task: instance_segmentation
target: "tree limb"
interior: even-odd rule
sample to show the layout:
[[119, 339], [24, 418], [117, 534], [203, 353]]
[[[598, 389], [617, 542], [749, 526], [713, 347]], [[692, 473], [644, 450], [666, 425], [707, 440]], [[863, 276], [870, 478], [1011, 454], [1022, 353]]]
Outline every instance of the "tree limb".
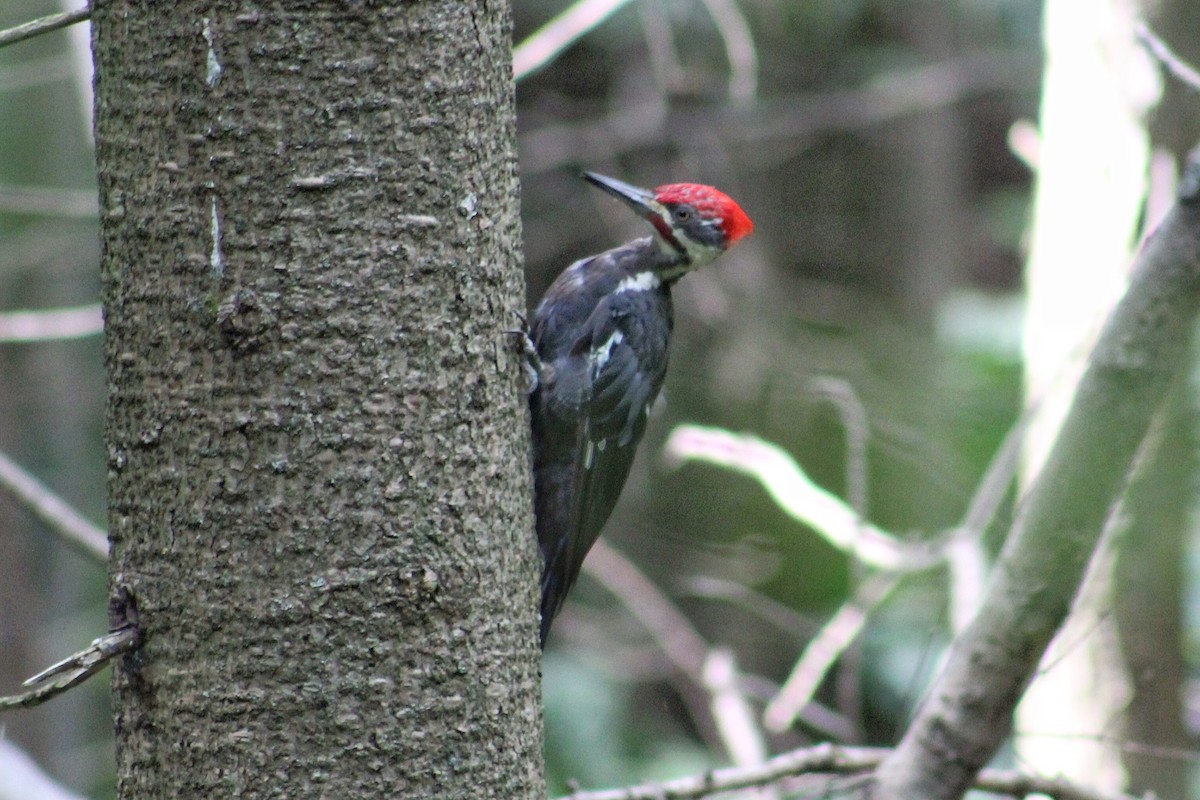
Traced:
[[8, 740], [0, 739], [0, 800], [28, 800], [33, 797], [42, 800], [87, 800], [84, 796], [71, 792], [45, 773], [29, 755]]
[[[883, 748], [849, 747], [824, 744], [809, 748], [803, 748], [779, 755], [756, 767], [718, 769], [704, 774], [667, 781], [609, 790], [576, 792], [559, 800], [693, 800], [735, 790], [765, 786], [783, 779], [812, 774], [865, 776], [892, 751]], [[1102, 794], [1062, 779], [1043, 778], [1013, 771], [988, 769], [981, 772], [972, 783], [975, 788], [992, 793], [1021, 797], [1034, 793], [1046, 795], [1057, 800], [1126, 800], [1125, 796]]]
[[0, 31], [0, 47], [6, 46], [72, 25], [90, 18], [91, 14], [91, 3], [83, 8], [72, 11], [48, 15], [14, 27]]
[[0, 451], [0, 490], [8, 493], [66, 541], [81, 552], [103, 563], [107, 561], [109, 552], [107, 534], [76, 511], [64, 500]]
[[141, 631], [135, 624], [128, 624], [93, 640], [87, 648], [64, 659], [26, 680], [22, 685], [33, 688], [15, 695], [0, 697], [0, 710], [34, 707], [78, 685], [101, 670], [114, 658], [137, 648], [141, 641]]
[[84, 306], [39, 310], [15, 311], [0, 312], [0, 344], [37, 342], [80, 338], [101, 334], [103, 330], [103, 318], [100, 305], [96, 303]]
[[944, 670], [930, 690], [902, 742], [878, 769], [875, 798], [958, 798], [1011, 731], [1011, 715], [1048, 644], [1068, 613], [1112, 505], [1122, 490], [1153, 417], [1171, 384], [1184, 369], [1192, 325], [1200, 309], [1200, 164], [1193, 158], [1182, 180], [1179, 201], [1139, 252], [1128, 291], [1105, 325], [1060, 434], [1042, 470], [1023, 499], [979, 613], [952, 650]]
[[1134, 32], [1138, 39], [1154, 58], [1174, 77], [1194, 91], [1200, 92], [1200, 72], [1180, 57], [1145, 23], [1140, 23]]
[[907, 542], [860, 518], [858, 513], [838, 497], [813, 482], [791, 455], [779, 447], [753, 436], [736, 434], [719, 428], [691, 425], [679, 425], [673, 430], [663, 450], [669, 463], [676, 464], [686, 460], [701, 460], [740, 472], [758, 480], [783, 512], [811, 528], [834, 547], [847, 553], [865, 566], [879, 570], [900, 572], [926, 570], [940, 565], [942, 556], [938, 549], [919, 542]]

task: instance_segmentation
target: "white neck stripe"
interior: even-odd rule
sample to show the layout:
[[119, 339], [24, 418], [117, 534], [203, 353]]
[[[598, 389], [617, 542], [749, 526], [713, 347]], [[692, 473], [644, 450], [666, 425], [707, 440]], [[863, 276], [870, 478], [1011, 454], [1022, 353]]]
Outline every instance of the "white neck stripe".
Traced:
[[643, 271], [622, 279], [615, 289], [616, 293], [632, 291], [648, 291], [658, 288], [661, 283], [660, 277], [654, 271]]

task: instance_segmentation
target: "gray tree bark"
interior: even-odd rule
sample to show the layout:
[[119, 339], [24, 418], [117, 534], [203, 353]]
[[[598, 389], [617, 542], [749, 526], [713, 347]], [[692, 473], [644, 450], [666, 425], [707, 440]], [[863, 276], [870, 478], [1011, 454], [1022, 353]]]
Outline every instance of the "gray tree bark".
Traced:
[[175, 3], [97, 3], [93, 19], [109, 400], [107, 414], [113, 593], [131, 595], [145, 636], [143, 649], [115, 671], [120, 798], [218, 797], [542, 797], [536, 584], [521, 370], [500, 333], [523, 305], [508, 4], [327, 2], [275, 4], [183, 0]]

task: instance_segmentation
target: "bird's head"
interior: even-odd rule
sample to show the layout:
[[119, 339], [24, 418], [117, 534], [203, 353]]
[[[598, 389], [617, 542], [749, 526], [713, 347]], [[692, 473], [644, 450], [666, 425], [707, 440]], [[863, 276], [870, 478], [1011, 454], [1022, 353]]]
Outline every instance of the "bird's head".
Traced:
[[584, 178], [597, 187], [620, 199], [650, 223], [663, 246], [674, 251], [690, 268], [707, 264], [753, 231], [753, 223], [739, 205], [726, 194], [710, 186], [686, 183], [662, 185], [651, 191], [591, 172], [583, 172]]

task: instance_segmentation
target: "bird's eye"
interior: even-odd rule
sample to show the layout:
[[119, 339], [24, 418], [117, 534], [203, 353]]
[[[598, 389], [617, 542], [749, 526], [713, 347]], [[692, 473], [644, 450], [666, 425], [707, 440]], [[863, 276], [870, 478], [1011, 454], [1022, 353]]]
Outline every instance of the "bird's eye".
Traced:
[[679, 208], [674, 211], [674, 218], [680, 222], [687, 222], [691, 216], [690, 210], [686, 208]]

